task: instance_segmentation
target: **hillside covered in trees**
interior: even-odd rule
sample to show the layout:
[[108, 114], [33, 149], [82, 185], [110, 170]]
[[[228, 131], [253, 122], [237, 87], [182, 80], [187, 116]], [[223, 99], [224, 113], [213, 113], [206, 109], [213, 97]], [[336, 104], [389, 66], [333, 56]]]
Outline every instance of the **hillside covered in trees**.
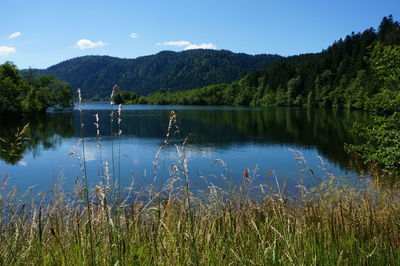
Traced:
[[371, 28], [361, 33], [353, 33], [335, 42], [331, 46], [319, 53], [293, 56], [276, 60], [265, 67], [246, 75], [239, 80], [231, 83], [212, 85], [193, 90], [180, 92], [174, 94], [164, 91], [153, 94], [146, 97], [132, 98], [126, 97], [133, 103], [164, 104], [217, 105], [264, 106], [276, 105], [282, 106], [344, 107], [349, 108], [368, 109], [371, 102], [367, 100], [379, 91], [380, 82], [373, 69], [374, 62], [370, 62], [371, 55], [377, 45], [387, 46], [400, 45], [400, 25], [391, 16], [383, 18], [378, 30]]
[[135, 59], [123, 59], [106, 56], [84, 56], [68, 60], [52, 66], [45, 70], [40, 70], [41, 73], [51, 74], [71, 84], [72, 88], [81, 88], [83, 97], [87, 98], [110, 97], [112, 85], [118, 84], [124, 90], [134, 92], [141, 95], [152, 93], [160, 90], [173, 91], [187, 90], [218, 83], [231, 82], [240, 78], [247, 73], [251, 72], [264, 66], [271, 61], [280, 57], [276, 55], [250, 55], [222, 50], [211, 50], [199, 49], [179, 52], [164, 51], [154, 55], [139, 57]]

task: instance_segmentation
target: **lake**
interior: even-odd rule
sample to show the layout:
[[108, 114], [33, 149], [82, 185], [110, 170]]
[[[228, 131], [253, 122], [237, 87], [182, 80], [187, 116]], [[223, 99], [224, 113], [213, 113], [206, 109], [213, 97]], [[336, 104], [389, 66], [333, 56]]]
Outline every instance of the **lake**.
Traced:
[[[181, 145], [185, 137], [190, 135], [185, 150], [192, 185], [194, 189], [207, 189], [211, 184], [224, 188], [229, 184], [240, 186], [243, 182], [243, 172], [248, 169], [253, 186], [266, 183], [274, 187], [276, 180], [272, 173], [266, 181], [266, 173], [273, 169], [279, 185], [285, 184], [287, 193], [296, 195], [298, 183], [310, 187], [317, 185], [332, 174], [353, 183], [366, 182], [367, 178], [359, 179], [356, 168], [350, 165], [350, 158], [344, 151], [344, 143], [359, 143], [359, 138], [351, 132], [353, 122], [368, 120], [370, 115], [366, 112], [337, 109], [318, 109], [273, 107], [263, 108], [126, 105], [122, 107], [121, 126], [122, 134], [118, 136], [117, 106], [111, 106], [106, 102], [88, 102], [81, 105], [81, 112], [76, 108], [72, 113], [51, 113], [26, 120], [12, 120], [1, 117], [0, 137], [9, 144], [0, 143], [2, 148], [8, 150], [15, 139], [15, 133], [29, 122], [29, 127], [26, 133], [28, 139], [10, 156], [9, 152], [0, 152], [0, 173], [2, 177], [8, 177], [9, 183], [23, 191], [34, 185], [37, 192], [50, 189], [55, 182], [62, 182], [66, 191], [72, 189], [75, 179], [83, 177], [82, 164], [82, 138], [85, 145], [85, 156], [90, 184], [93, 186], [101, 180], [105, 161], [109, 164], [110, 173], [120, 177], [122, 186], [128, 186], [134, 177], [135, 184], [163, 186], [170, 175], [171, 165], [180, 166], [176, 147], [171, 145], [161, 150], [157, 159], [157, 152], [166, 139], [170, 111], [174, 110], [177, 116], [179, 132], [169, 138], [173, 144]], [[95, 115], [99, 114], [99, 128], [100, 138], [96, 136]], [[112, 107], [115, 113], [112, 125], [110, 115]], [[84, 126], [81, 131], [81, 119]]]

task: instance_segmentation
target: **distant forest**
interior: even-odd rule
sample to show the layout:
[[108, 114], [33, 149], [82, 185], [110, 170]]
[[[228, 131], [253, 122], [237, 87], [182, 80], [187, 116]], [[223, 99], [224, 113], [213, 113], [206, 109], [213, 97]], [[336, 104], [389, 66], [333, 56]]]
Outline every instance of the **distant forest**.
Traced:
[[122, 93], [117, 100], [121, 102], [147, 104], [211, 105], [256, 106], [302, 106], [325, 107], [339, 107], [363, 109], [371, 109], [370, 98], [381, 90], [381, 81], [374, 69], [374, 56], [387, 46], [400, 46], [400, 27], [398, 22], [393, 21], [392, 16], [384, 17], [377, 30], [370, 28], [361, 33], [353, 33], [335, 42], [331, 46], [319, 53], [311, 54], [306, 54], [277, 59], [266, 66], [250, 73], [238, 80], [231, 83], [215, 84], [192, 90], [173, 93], [162, 91], [146, 96], [140, 96], [129, 93]]
[[106, 56], [85, 56], [71, 59], [52, 66], [45, 70], [38, 70], [39, 73], [50, 74], [71, 84], [74, 89], [81, 88], [83, 98], [99, 99], [110, 96], [112, 88], [116, 83], [124, 90], [143, 95], [162, 90], [172, 92], [197, 88], [208, 85], [234, 81], [255, 70], [263, 67], [268, 63], [280, 57], [276, 55], [250, 55], [222, 50], [214, 50], [198, 49], [179, 52], [163, 51], [154, 55], [139, 57], [135, 59], [123, 59]]

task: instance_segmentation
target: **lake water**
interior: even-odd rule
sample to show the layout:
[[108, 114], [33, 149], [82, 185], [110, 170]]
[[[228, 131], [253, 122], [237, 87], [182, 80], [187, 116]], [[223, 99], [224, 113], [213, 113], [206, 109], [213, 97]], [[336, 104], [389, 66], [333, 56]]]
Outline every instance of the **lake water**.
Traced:
[[[368, 113], [356, 111], [296, 108], [246, 108], [224, 107], [172, 106], [154, 106], [132, 105], [122, 106], [121, 136], [114, 136], [118, 131], [117, 114], [114, 115], [114, 122], [111, 127], [111, 106], [104, 102], [89, 102], [82, 105], [82, 112], [76, 109], [71, 113], [52, 113], [23, 121], [1, 118], [0, 137], [9, 144], [0, 143], [2, 149], [10, 149], [9, 143], [14, 143], [16, 130], [29, 122], [27, 134], [28, 139], [10, 156], [8, 152], [0, 151], [0, 175], [8, 178], [10, 184], [24, 190], [34, 185], [37, 192], [50, 189], [57, 180], [61, 180], [66, 190], [72, 189], [75, 178], [82, 178], [82, 133], [85, 146], [85, 155], [89, 180], [92, 186], [100, 180], [103, 169], [102, 164], [107, 161], [115, 177], [119, 175], [123, 186], [129, 186], [134, 175], [136, 184], [154, 184], [161, 187], [170, 175], [171, 166], [175, 164], [179, 166], [179, 157], [175, 146], [171, 145], [160, 152], [160, 156], [156, 159], [156, 154], [166, 137], [170, 111], [174, 110], [177, 114], [179, 133], [170, 138], [172, 142], [180, 145], [185, 137], [192, 133], [185, 150], [192, 186], [197, 189], [206, 189], [211, 184], [221, 187], [226, 186], [228, 180], [236, 185], [243, 184], [243, 171], [248, 168], [253, 179], [253, 186], [265, 183], [276, 184], [272, 174], [266, 182], [266, 173], [273, 169], [280, 184], [286, 183], [287, 193], [297, 193], [296, 185], [315, 186], [330, 174], [353, 181], [359, 180], [355, 169], [349, 163], [351, 158], [344, 152], [343, 143], [358, 143], [359, 139], [350, 131], [354, 122], [368, 120]], [[101, 139], [96, 137], [95, 114], [99, 114]], [[222, 159], [226, 166], [218, 162], [212, 165], [215, 159]], [[81, 118], [84, 126], [81, 132]]]

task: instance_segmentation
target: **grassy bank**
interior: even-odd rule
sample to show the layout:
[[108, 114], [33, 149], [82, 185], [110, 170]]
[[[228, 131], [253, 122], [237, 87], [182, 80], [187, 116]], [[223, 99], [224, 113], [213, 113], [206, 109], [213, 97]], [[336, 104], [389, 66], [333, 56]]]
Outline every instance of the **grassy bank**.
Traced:
[[376, 193], [366, 190], [338, 189], [323, 183], [316, 191], [310, 192], [295, 200], [291, 200], [277, 194], [267, 194], [261, 202], [254, 202], [246, 196], [244, 187], [225, 199], [217, 190], [210, 188], [207, 200], [199, 200], [182, 189], [147, 193], [146, 197], [137, 195], [130, 203], [122, 201], [119, 205], [111, 201], [112, 189], [101, 184], [94, 189], [87, 208], [81, 188], [76, 190], [75, 196], [67, 195], [57, 188], [49, 194], [53, 200], [49, 202], [21, 201], [14, 192], [3, 188], [1, 195], [1, 216], [0, 265], [32, 264], [37, 265], [80, 265], [84, 264], [113, 265], [155, 264], [166, 265], [227, 265], [231, 264], [266, 265], [400, 265], [400, 201], [397, 193]]

